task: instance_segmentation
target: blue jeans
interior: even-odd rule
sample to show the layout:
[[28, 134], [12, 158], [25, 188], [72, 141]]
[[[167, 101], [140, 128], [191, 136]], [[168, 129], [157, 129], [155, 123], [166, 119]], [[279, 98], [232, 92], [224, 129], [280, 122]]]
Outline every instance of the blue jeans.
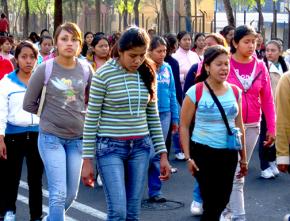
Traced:
[[[159, 178], [160, 174], [160, 155], [155, 155], [154, 151], [151, 152], [148, 174], [148, 193], [149, 197], [152, 197], [161, 195], [161, 190], [162, 184]], [[171, 119], [171, 112], [160, 112], [159, 114], [163, 135], [165, 141], [169, 130]]]
[[193, 194], [193, 200], [199, 203], [203, 203], [203, 201], [201, 195], [198, 181], [195, 179], [194, 179]]
[[39, 132], [38, 145], [40, 155], [44, 164], [45, 169], [48, 183], [49, 197], [49, 214], [47, 218], [48, 221], [65, 221], [65, 211], [70, 207], [72, 203], [75, 199], [77, 195], [79, 185], [82, 162], [82, 141], [80, 138], [76, 139], [64, 139], [48, 133]]
[[102, 181], [107, 204], [107, 214], [108, 212], [107, 221], [123, 221], [128, 220], [132, 221], [139, 220], [139, 216], [141, 207], [141, 202], [143, 194], [146, 175], [148, 168], [150, 152], [153, 147], [150, 136], [149, 135], [142, 138], [124, 140], [105, 137], [101, 137], [97, 138], [96, 151], [96, 155], [97, 167]]

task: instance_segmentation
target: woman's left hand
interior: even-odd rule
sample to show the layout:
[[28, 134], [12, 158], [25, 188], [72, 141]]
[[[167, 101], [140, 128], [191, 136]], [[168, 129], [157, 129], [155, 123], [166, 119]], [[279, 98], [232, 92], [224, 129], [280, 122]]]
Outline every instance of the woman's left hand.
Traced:
[[175, 122], [172, 126], [172, 133], [177, 133], [179, 129], [179, 125], [176, 123]]
[[161, 181], [165, 181], [169, 179], [170, 177], [170, 167], [167, 156], [167, 153], [161, 153], [160, 156], [160, 174], [159, 178]]
[[240, 162], [240, 170], [237, 175], [237, 177], [238, 179], [243, 177], [247, 175], [248, 171], [248, 164], [249, 163], [245, 162], [240, 161], [239, 164]]
[[267, 147], [271, 147], [274, 143], [275, 139], [275, 136], [268, 132], [267, 131], [266, 140], [265, 142], [264, 140], [264, 147], [269, 148]]

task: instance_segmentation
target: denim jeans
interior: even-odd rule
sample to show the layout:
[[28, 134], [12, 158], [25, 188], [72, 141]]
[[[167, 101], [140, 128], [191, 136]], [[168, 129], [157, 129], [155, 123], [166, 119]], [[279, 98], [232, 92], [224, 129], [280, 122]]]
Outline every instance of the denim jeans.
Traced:
[[[150, 155], [150, 161], [148, 173], [148, 193], [149, 197], [151, 197], [158, 196], [162, 194], [161, 191], [162, 183], [159, 178], [160, 174], [160, 155], [155, 155], [155, 151], [152, 151]], [[165, 141], [169, 130], [171, 119], [171, 112], [160, 112], [159, 114], [163, 135]]]
[[199, 203], [203, 203], [203, 201], [201, 195], [198, 181], [195, 179], [194, 178], [193, 193], [193, 200]]
[[75, 139], [64, 139], [48, 133], [39, 132], [39, 136], [38, 141], [39, 152], [43, 162], [46, 173], [48, 183], [49, 197], [49, 214], [47, 218], [48, 221], [65, 221], [65, 211], [70, 207], [72, 203], [75, 199], [77, 195], [79, 185], [82, 162], [82, 139], [79, 138]]
[[97, 167], [102, 181], [107, 204], [107, 214], [108, 212], [107, 221], [132, 221], [139, 220], [139, 216], [141, 207], [141, 202], [143, 194], [146, 175], [148, 168], [150, 152], [153, 147], [150, 135], [140, 138], [125, 140], [103, 137], [97, 137], [96, 154]]

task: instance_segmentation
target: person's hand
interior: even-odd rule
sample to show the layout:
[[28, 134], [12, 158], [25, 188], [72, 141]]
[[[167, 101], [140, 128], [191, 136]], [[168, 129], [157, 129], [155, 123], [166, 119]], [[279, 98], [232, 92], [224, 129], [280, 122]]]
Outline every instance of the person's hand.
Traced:
[[167, 153], [161, 153], [160, 156], [160, 174], [159, 178], [161, 181], [165, 181], [169, 179], [170, 177], [171, 171], [169, 161], [168, 163]]
[[188, 166], [188, 170], [189, 170], [192, 176], [194, 176], [195, 172], [198, 171], [199, 171], [199, 169], [195, 163], [196, 162], [192, 159], [188, 159], [187, 162]]
[[237, 175], [237, 177], [238, 179], [243, 177], [247, 175], [248, 171], [248, 163], [244, 161], [239, 161], [240, 165], [240, 170]]
[[94, 176], [94, 172], [93, 168], [92, 161], [91, 159], [84, 159], [83, 165], [82, 168], [81, 177], [82, 181], [85, 186], [94, 187], [94, 183], [95, 181]]
[[7, 151], [6, 146], [4, 141], [4, 137], [2, 134], [0, 137], [0, 159], [5, 159], [6, 161], [7, 157]]
[[273, 145], [275, 140], [275, 136], [271, 134], [270, 134], [268, 131], [266, 135], [266, 139], [263, 143], [265, 148], [266, 147], [267, 148], [272, 146]]
[[179, 129], [179, 125], [176, 123], [175, 122], [172, 126], [172, 133], [177, 133]]
[[285, 164], [278, 164], [277, 166], [279, 170], [279, 171], [284, 173], [288, 172], [288, 169], [289, 165]]

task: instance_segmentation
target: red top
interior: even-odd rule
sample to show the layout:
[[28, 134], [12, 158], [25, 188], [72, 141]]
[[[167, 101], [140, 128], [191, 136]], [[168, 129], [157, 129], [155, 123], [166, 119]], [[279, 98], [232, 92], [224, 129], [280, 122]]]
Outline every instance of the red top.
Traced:
[[10, 60], [6, 59], [4, 59], [1, 55], [0, 57], [0, 81], [4, 76], [4, 75], [9, 73], [13, 71], [14, 70], [13, 65]]
[[8, 32], [9, 27], [9, 23], [7, 19], [5, 18], [1, 19], [0, 20], [0, 32]]

